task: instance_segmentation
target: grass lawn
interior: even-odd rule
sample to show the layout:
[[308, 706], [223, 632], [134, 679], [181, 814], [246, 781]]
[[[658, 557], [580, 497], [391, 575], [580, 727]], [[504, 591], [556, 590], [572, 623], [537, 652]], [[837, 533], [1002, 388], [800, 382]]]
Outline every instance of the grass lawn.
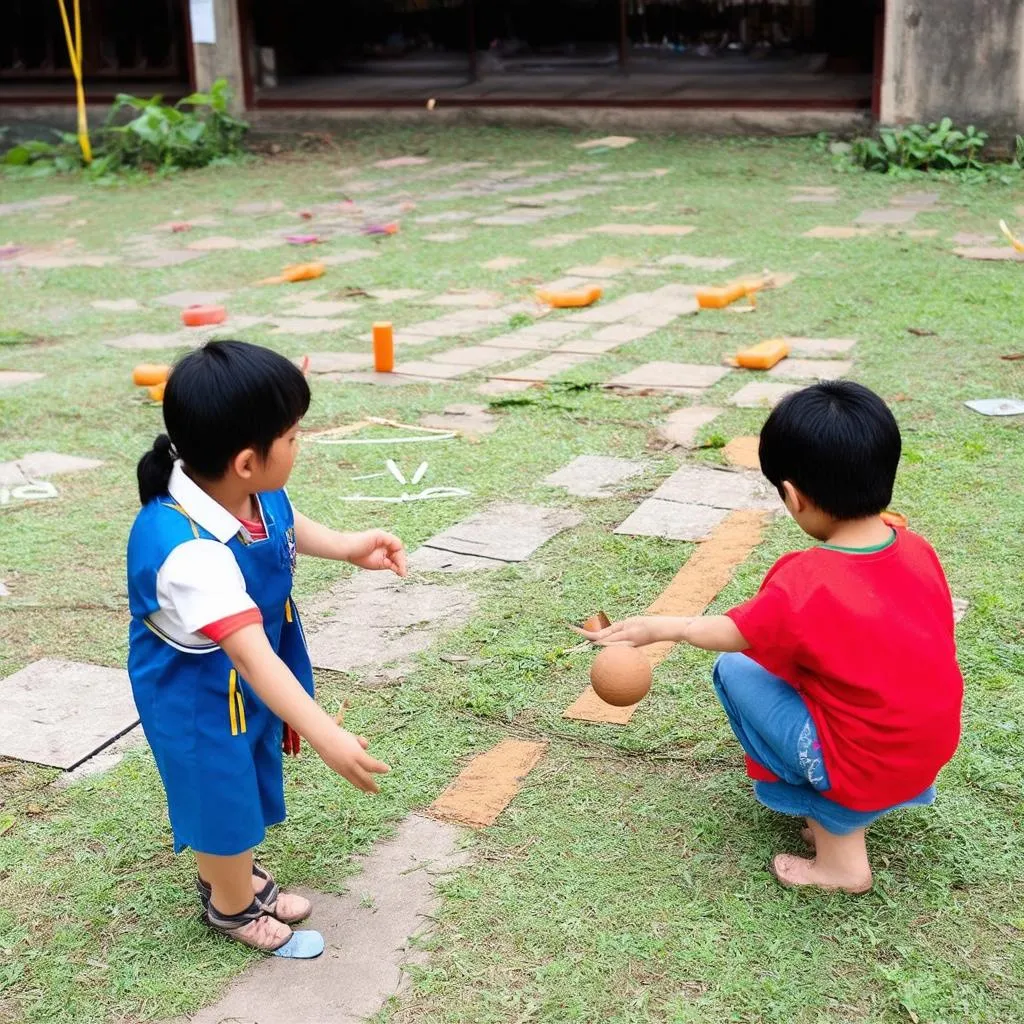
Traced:
[[[441, 638], [399, 686], [368, 690], [353, 675], [319, 674], [327, 707], [348, 696], [351, 722], [394, 769], [375, 800], [337, 781], [310, 752], [287, 766], [291, 821], [271, 834], [262, 855], [283, 882], [343, 891], [353, 851], [366, 851], [409, 811], [429, 804], [471, 755], [510, 735], [550, 739], [549, 753], [496, 826], [473, 836], [475, 865], [447, 883], [431, 959], [405, 1003], [382, 1010], [380, 1021], [446, 1024], [526, 1022], [1007, 1023], [1024, 1019], [1024, 635], [1024, 437], [1021, 418], [987, 419], [963, 407], [966, 398], [1024, 396], [1021, 365], [998, 358], [1021, 349], [1022, 266], [960, 260], [950, 253], [956, 231], [988, 233], [1021, 202], [1019, 188], [838, 174], [810, 143], [646, 138], [626, 150], [583, 156], [569, 133], [489, 130], [358, 133], [329, 154], [300, 154], [107, 189], [70, 180], [2, 181], [5, 202], [67, 192], [75, 203], [3, 217], [0, 241], [33, 246], [75, 236], [86, 250], [111, 253], [164, 220], [217, 216], [223, 223], [202, 233], [250, 238], [298, 218], [231, 216], [236, 203], [280, 199], [292, 210], [339, 199], [337, 169], [404, 153], [428, 154], [431, 166], [356, 174], [392, 180], [371, 198], [401, 192], [418, 205], [394, 238], [332, 241], [326, 250], [375, 249], [378, 258], [333, 267], [315, 286], [337, 299], [349, 288], [495, 289], [514, 301], [574, 266], [614, 255], [650, 262], [674, 252], [737, 258], [735, 268], [718, 274], [672, 266], [659, 277], [621, 275], [607, 285], [609, 298], [666, 284], [716, 282], [766, 268], [798, 274], [794, 284], [764, 296], [755, 315], [702, 312], [577, 368], [561, 380], [592, 384], [654, 359], [716, 364], [737, 346], [777, 335], [857, 338], [853, 375], [891, 401], [905, 435], [895, 506], [938, 548], [955, 594], [972, 602], [958, 635], [967, 688], [964, 739], [932, 809], [888, 817], [869, 834], [877, 889], [860, 899], [781, 891], [764, 870], [773, 851], [799, 848], [797, 825], [754, 804], [734, 741], [710, 686], [710, 655], [678, 648], [657, 671], [654, 690], [627, 728], [583, 726], [560, 716], [585, 682], [588, 659], [563, 624], [603, 608], [614, 617], [641, 611], [666, 585], [691, 550], [687, 544], [615, 536], [611, 531], [680, 460], [652, 443], [655, 427], [686, 400], [665, 396], [621, 398], [592, 388], [533, 390], [496, 403], [498, 431], [479, 440], [432, 446], [429, 484], [469, 488], [471, 498], [396, 506], [340, 503], [391, 451], [306, 445], [288, 489], [304, 513], [341, 528], [389, 527], [411, 547], [499, 497], [580, 509], [586, 518], [522, 565], [469, 579], [482, 600], [471, 624]], [[149, 301], [177, 289], [230, 290], [233, 314], [277, 314], [299, 291], [249, 286], [307, 252], [227, 250], [172, 268], [0, 269], [0, 369], [40, 371], [45, 379], [0, 392], [0, 461], [43, 449], [104, 459], [101, 470], [56, 478], [60, 500], [0, 507], [0, 575], [12, 592], [0, 601], [0, 677], [44, 656], [123, 667], [128, 649], [123, 548], [136, 507], [134, 464], [161, 427], [160, 412], [130, 385], [131, 366], [171, 354], [121, 351], [103, 341], [136, 332], [174, 331], [177, 313]], [[208, 1003], [253, 957], [215, 938], [199, 924], [189, 859], [172, 857], [161, 790], [150, 756], [138, 751], [111, 772], [56, 791], [53, 770], [0, 761], [0, 1020], [55, 1024], [166, 1019]], [[526, 174], [562, 171], [577, 163], [602, 164], [535, 193], [593, 184], [599, 175], [670, 168], [662, 178], [621, 178], [571, 204], [578, 212], [528, 228], [416, 223], [418, 215], [457, 210], [481, 215], [507, 208], [502, 195], [442, 201], [432, 197], [481, 171], [424, 179], [424, 172], [458, 160], [485, 160], [496, 170], [526, 159], [547, 162]], [[470, 381], [389, 389], [318, 381], [306, 427], [323, 428], [374, 415], [411, 423], [454, 402], [483, 401]], [[858, 213], [922, 186], [941, 192], [941, 209], [920, 214], [912, 228], [937, 230], [932, 238], [887, 233], [839, 242], [801, 237], [816, 224], [849, 225]], [[649, 470], [613, 499], [582, 500], [539, 484], [578, 453], [643, 457]], [[312, 337], [273, 335], [262, 325], [243, 334], [295, 357], [312, 350], [357, 350], [376, 313], [367, 302], [339, 332]], [[713, 606], [722, 609], [750, 595], [775, 557], [806, 540], [781, 519]], [[688, 238], [588, 235], [562, 248], [531, 247], [531, 238], [584, 231], [607, 221], [696, 224]], [[764, 412], [730, 409], [703, 432], [715, 441], [756, 433]], [[346, 570], [308, 561], [300, 565], [297, 595], [310, 601]], [[839, 186], [837, 205], [789, 205], [790, 185]], [[387, 310], [399, 327], [443, 312], [411, 301]], [[127, 298], [148, 304], [136, 313], [99, 312], [90, 301]], [[715, 405], [740, 387], [732, 373], [703, 399]], [[489, 271], [481, 264], [500, 255], [526, 259], [515, 270]], [[460, 243], [428, 242], [427, 233], [465, 230]], [[686, 457], [720, 463], [714, 445]], [[447, 340], [416, 350], [413, 359], [451, 345]]]

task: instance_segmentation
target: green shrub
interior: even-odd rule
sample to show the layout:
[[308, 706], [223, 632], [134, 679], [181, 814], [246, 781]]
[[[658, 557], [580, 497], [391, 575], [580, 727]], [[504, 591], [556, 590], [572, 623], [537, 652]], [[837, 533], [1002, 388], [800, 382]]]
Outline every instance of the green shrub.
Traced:
[[[35, 173], [67, 173], [84, 169], [93, 177], [102, 178], [119, 172], [135, 170], [164, 172], [203, 167], [240, 156], [249, 125], [228, 113], [230, 91], [225, 80], [217, 80], [208, 93], [194, 93], [171, 105], [163, 103], [160, 96], [142, 100], [125, 94], [118, 95], [103, 125], [93, 134], [94, 159], [89, 166], [84, 165], [76, 134], [58, 133], [58, 142], [30, 141], [13, 147], [4, 155], [3, 164], [8, 168], [28, 169]], [[134, 114], [126, 124], [116, 124], [125, 110]]]
[[916, 124], [903, 128], [882, 128], [878, 138], [863, 138], [853, 141], [850, 153], [853, 162], [871, 172], [892, 173], [895, 169], [929, 171], [958, 171], [981, 170], [984, 165], [980, 157], [988, 141], [988, 135], [969, 126], [963, 131], [956, 128], [950, 118], [945, 118], [940, 122], [927, 125]]

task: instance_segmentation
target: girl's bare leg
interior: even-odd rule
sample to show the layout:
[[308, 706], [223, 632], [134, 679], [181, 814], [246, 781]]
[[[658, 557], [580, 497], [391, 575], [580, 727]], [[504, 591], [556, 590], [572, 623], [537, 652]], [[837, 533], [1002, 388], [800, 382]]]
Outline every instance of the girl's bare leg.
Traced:
[[873, 881], [866, 846], [866, 830], [859, 830], [844, 836], [832, 834], [815, 821], [808, 819], [808, 825], [815, 854], [814, 858], [804, 858], [789, 854], [779, 854], [772, 860], [772, 870], [782, 885], [789, 886], [811, 886], [829, 890], [840, 890], [852, 893], [865, 892], [871, 888]]

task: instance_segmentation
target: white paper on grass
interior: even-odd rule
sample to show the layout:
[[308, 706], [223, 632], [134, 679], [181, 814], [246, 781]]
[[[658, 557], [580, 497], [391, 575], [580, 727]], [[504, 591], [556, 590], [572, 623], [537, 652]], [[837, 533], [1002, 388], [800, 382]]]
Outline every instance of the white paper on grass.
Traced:
[[1024, 401], [1013, 399], [981, 399], [964, 402], [967, 407], [983, 415], [990, 416], [1008, 416], [1024, 414]]
[[213, 44], [217, 43], [215, 18], [213, 0], [190, 0], [189, 6], [192, 43], [197, 44]]

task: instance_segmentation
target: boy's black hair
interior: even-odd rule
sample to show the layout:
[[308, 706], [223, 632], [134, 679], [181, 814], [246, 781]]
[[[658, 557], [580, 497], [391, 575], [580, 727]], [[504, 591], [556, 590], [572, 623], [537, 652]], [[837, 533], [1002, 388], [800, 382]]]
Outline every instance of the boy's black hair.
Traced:
[[826, 514], [841, 520], [862, 518], [883, 512], [890, 503], [901, 450], [901, 436], [895, 417], [882, 399], [868, 388], [851, 381], [836, 381], [817, 384], [784, 397], [769, 416], [760, 434], [759, 455], [762, 473], [783, 494], [782, 483], [787, 480]]
[[241, 341], [212, 341], [181, 358], [169, 376], [163, 398], [163, 416], [168, 433], [157, 436], [152, 449], [141, 458], [137, 471], [140, 499], [143, 505], [166, 491], [176, 456], [200, 477], [217, 480], [224, 474], [232, 458], [246, 448], [254, 448], [262, 458], [266, 458], [274, 441], [298, 422], [307, 412], [311, 395], [304, 375], [289, 359], [269, 349]]

